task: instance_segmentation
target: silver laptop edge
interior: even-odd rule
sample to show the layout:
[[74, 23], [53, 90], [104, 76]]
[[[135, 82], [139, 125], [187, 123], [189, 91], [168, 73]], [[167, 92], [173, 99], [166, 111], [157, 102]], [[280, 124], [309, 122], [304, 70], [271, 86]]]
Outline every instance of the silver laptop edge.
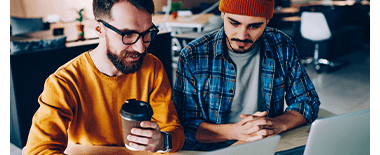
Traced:
[[369, 154], [370, 148], [370, 109], [367, 110], [359, 111], [330, 117], [316, 120], [312, 123], [304, 154], [309, 155], [341, 154], [343, 155], [348, 154], [352, 155], [353, 154]]

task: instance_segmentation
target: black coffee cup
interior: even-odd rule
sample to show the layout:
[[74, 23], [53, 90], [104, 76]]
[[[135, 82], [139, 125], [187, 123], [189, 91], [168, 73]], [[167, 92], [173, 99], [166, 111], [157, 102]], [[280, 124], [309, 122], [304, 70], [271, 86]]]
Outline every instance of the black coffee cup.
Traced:
[[153, 114], [153, 111], [149, 103], [144, 102], [142, 101], [138, 101], [134, 99], [131, 99], [126, 101], [125, 102], [122, 106], [119, 113], [121, 117], [122, 122], [123, 134], [125, 145], [128, 149], [132, 150], [136, 150], [136, 149], [129, 146], [129, 142], [127, 138], [127, 137], [131, 132], [132, 127], [140, 128], [140, 122], [143, 121], [150, 121]]

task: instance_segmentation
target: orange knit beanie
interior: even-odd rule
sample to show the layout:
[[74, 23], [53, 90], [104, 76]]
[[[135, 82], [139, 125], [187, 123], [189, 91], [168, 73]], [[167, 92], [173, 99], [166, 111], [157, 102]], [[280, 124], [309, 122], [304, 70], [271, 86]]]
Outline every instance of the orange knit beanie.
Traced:
[[271, 0], [222, 0], [220, 1], [219, 10], [222, 12], [228, 13], [235, 14], [250, 16], [262, 17], [271, 18], [273, 17], [274, 7], [275, 3]]

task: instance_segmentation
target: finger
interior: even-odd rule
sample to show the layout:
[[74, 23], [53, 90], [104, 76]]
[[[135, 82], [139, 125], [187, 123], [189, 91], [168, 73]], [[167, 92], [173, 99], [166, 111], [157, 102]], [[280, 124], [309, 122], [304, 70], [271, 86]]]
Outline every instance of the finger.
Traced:
[[131, 131], [132, 134], [144, 137], [153, 137], [154, 131], [150, 129], [133, 128], [132, 128]]
[[246, 139], [246, 141], [254, 141], [262, 139], [268, 136], [273, 135], [274, 131], [272, 130], [268, 130], [265, 129], [261, 130], [257, 132], [254, 134], [253, 135], [255, 136], [252, 136]]
[[261, 117], [265, 117], [267, 115], [267, 111], [262, 111], [264, 112], [257, 111], [257, 112], [252, 115], [252, 116]]
[[252, 115], [246, 114], [240, 114], [240, 118], [243, 119], [246, 117], [250, 116]]
[[246, 116], [248, 117], [242, 118], [242, 120], [240, 120], [241, 125], [243, 125], [248, 122], [256, 120], [255, 119], [255, 117], [250, 116]]
[[256, 136], [252, 136], [250, 137], [245, 139], [244, 141], [249, 142], [256, 141], [264, 138], [264, 136], [260, 135], [254, 135]]
[[262, 125], [265, 124], [269, 124], [272, 122], [268, 120], [257, 120], [255, 121], [247, 122], [243, 127], [243, 129], [245, 129], [244, 133], [247, 134], [251, 134], [260, 130], [265, 129], [272, 129], [274, 128], [270, 125]]
[[159, 129], [159, 127], [157, 123], [152, 121], [142, 121], [140, 124], [140, 125], [142, 128], [146, 128]]
[[274, 129], [274, 126], [272, 125], [264, 125], [260, 127], [263, 129]]
[[254, 126], [250, 128], [246, 128], [248, 129], [244, 130], [244, 134], [245, 134], [249, 135], [254, 133], [260, 130], [261, 130], [260, 126]]
[[131, 147], [137, 149], [135, 150], [144, 151], [148, 148], [147, 147], [146, 145], [142, 145], [134, 142], [130, 142], [128, 145]]
[[140, 151], [148, 151], [153, 153], [157, 151], [157, 149], [154, 149], [156, 148], [150, 145], [144, 145], [132, 142], [131, 143], [130, 141], [129, 146], [134, 148]]
[[141, 137], [129, 134], [127, 137], [127, 140], [131, 142], [142, 144], [147, 145], [150, 143], [150, 139], [145, 137]]
[[256, 112], [255, 114], [251, 115], [248, 115], [251, 117], [246, 116], [248, 117], [242, 118], [241, 123], [243, 125], [247, 122], [258, 119], [265, 118], [265, 117], [267, 113], [266, 111], [262, 112]]
[[249, 128], [253, 126], [262, 125], [273, 125], [273, 122], [269, 120], [264, 117], [256, 118], [258, 117], [254, 118], [252, 117], [248, 117], [242, 120], [241, 121], [243, 126], [245, 126]]
[[265, 136], [273, 135], [274, 134], [274, 130], [268, 129], [263, 129], [261, 130], [256, 132], [256, 134], [261, 135], [267, 137]]

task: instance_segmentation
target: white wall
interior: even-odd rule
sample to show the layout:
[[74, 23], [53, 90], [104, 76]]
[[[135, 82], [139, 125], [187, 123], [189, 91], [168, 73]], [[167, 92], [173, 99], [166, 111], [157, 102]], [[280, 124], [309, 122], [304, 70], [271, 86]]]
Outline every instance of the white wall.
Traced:
[[[79, 10], [84, 7], [85, 11], [85, 15], [89, 18], [93, 18], [92, 7], [92, 0], [10, 0], [10, 15], [18, 17], [45, 17], [52, 14], [58, 14], [62, 18], [68, 20], [74, 20], [78, 16], [75, 10]], [[198, 6], [201, 2], [205, 2], [214, 3], [220, 0], [172, 0], [172, 2], [180, 2], [183, 9], [187, 9]], [[155, 4], [155, 8], [156, 12], [162, 11], [162, 7], [167, 4], [167, 0], [153, 0]]]
[[85, 10], [85, 15], [88, 17], [93, 18], [92, 9], [92, 0], [10, 0], [10, 14], [11, 16], [22, 17], [45, 17], [48, 15], [54, 14], [58, 14], [61, 18], [69, 20], [75, 20], [78, 16], [76, 12], [76, 10], [80, 10], [82, 8], [86, 9]]
[[[10, 15], [18, 17], [45, 17], [52, 14], [58, 14], [62, 18], [68, 20], [74, 20], [78, 16], [75, 10], [79, 10], [84, 7], [85, 11], [85, 15], [89, 18], [93, 18], [92, 7], [92, 0], [10, 0]], [[178, 2], [182, 4], [181, 9], [189, 9], [193, 7], [197, 7], [201, 2], [210, 3], [214, 3], [220, 0], [172, 0], [172, 2]], [[156, 12], [162, 11], [162, 7], [167, 4], [167, 0], [153, 0], [155, 4], [155, 8]], [[290, 0], [295, 4], [306, 2], [315, 1], [322, 1], [320, 0]]]

